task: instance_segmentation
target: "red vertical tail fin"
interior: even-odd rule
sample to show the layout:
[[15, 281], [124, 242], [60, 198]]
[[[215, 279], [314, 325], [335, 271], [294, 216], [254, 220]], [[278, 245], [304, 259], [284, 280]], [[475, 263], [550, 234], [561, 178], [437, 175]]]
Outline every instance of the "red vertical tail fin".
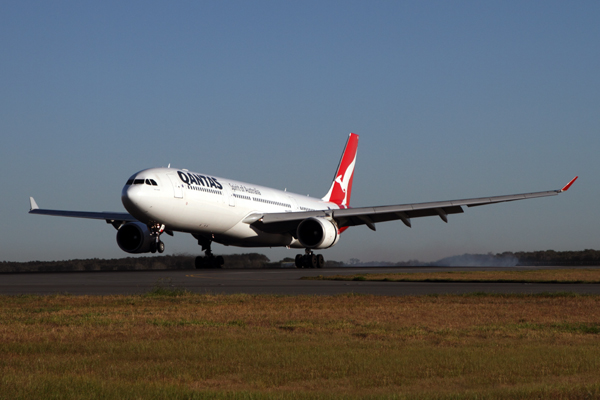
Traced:
[[329, 192], [322, 198], [322, 200], [335, 203], [341, 206], [349, 206], [352, 187], [355, 164], [356, 160], [357, 148], [359, 136], [351, 132], [350, 134]]

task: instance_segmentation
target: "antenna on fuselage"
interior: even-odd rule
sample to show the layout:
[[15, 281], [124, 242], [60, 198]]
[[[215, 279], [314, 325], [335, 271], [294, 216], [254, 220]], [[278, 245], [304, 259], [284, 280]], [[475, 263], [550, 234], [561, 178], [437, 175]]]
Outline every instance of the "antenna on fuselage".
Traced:
[[167, 168], [170, 168], [170, 163], [169, 163]]

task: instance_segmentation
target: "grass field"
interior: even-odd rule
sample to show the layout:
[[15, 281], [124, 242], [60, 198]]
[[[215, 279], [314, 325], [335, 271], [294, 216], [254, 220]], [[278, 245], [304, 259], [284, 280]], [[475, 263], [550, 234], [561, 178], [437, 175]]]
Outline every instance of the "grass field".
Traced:
[[378, 281], [401, 282], [496, 282], [500, 283], [504, 282], [523, 283], [600, 283], [600, 269], [551, 269], [547, 270], [497, 271], [460, 271], [438, 272], [412, 273], [390, 273], [386, 274], [380, 273], [366, 274], [319, 276], [301, 278], [308, 280]]
[[528, 295], [462, 295], [392, 297], [353, 295], [333, 296], [199, 295], [160, 288], [144, 296], [0, 296], [0, 399], [194, 399], [253, 399], [274, 398], [289, 399], [388, 398], [409, 399], [600, 398], [600, 297], [568, 294]]

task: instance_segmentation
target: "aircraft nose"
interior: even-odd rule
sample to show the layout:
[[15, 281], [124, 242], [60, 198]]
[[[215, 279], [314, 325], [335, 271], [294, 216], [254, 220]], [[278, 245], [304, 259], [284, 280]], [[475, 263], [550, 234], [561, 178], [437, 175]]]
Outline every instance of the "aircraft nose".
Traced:
[[137, 218], [140, 213], [144, 213], [144, 209], [146, 208], [147, 198], [145, 194], [143, 185], [127, 185], [123, 187], [121, 199], [124, 206], [127, 211], [131, 214]]

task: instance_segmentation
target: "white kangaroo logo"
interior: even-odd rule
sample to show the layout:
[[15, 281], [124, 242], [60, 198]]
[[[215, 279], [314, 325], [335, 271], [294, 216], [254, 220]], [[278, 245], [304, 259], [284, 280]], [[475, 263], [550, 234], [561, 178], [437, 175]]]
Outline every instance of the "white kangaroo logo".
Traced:
[[356, 156], [353, 160], [348, 166], [345, 172], [336, 177], [335, 182], [339, 183], [343, 193], [345, 194], [343, 204], [347, 204], [348, 188], [355, 166]]

